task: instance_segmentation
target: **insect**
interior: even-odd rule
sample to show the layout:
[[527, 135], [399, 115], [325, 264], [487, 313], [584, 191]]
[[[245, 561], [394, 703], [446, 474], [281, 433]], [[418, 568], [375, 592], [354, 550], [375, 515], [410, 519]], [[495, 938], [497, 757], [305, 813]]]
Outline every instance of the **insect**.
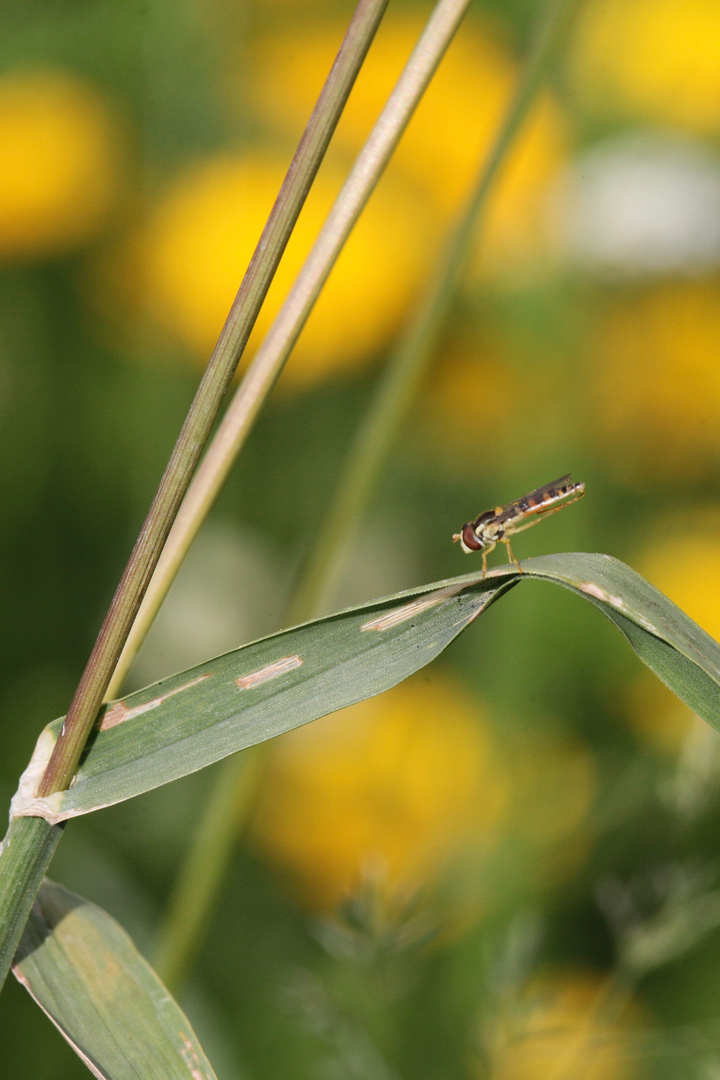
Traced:
[[509, 537], [536, 524], [541, 520], [560, 510], [581, 498], [585, 492], [585, 484], [581, 482], [575, 483], [569, 474], [538, 488], [505, 506], [484, 512], [475, 520], [465, 524], [459, 533], [453, 535], [453, 541], [459, 541], [464, 552], [481, 551], [483, 563], [482, 577], [487, 574], [487, 554], [494, 549], [498, 542], [504, 543], [507, 548], [509, 558], [521, 573], [522, 571], [511, 549]]

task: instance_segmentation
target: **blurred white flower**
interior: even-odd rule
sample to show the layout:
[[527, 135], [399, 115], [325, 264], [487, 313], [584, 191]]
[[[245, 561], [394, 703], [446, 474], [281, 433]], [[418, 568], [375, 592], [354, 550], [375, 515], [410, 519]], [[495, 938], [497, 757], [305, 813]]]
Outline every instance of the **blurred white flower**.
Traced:
[[236, 648], [261, 635], [277, 629], [281, 617], [283, 584], [278, 570], [257, 537], [226, 524], [209, 523], [196, 539], [152, 627], [131, 674], [132, 687], [143, 685]]
[[672, 273], [697, 274], [720, 266], [720, 157], [699, 140], [656, 131], [642, 131], [619, 136], [593, 147], [574, 162], [573, 166], [564, 173], [552, 192], [549, 209], [550, 227], [566, 259], [592, 270], [623, 276]]

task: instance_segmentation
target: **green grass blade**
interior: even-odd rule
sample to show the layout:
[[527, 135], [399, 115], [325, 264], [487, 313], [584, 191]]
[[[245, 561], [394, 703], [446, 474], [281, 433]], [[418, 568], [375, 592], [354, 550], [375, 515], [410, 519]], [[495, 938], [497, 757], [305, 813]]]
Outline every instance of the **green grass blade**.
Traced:
[[48, 880], [42, 885], [21, 940], [13, 970], [15, 974], [95, 1076], [109, 1080], [212, 1080], [215, 1076], [185, 1015], [121, 927], [104, 910]]
[[[495, 599], [521, 581], [544, 580], [558, 584], [589, 600], [620, 628], [642, 660], [685, 702], [710, 724], [720, 728], [720, 646], [660, 592], [622, 562], [600, 554], [570, 553], [527, 560], [520, 574], [512, 567], [493, 571], [482, 581], [481, 571], [411, 590], [276, 634], [160, 682], [105, 708], [100, 726], [70, 789], [43, 799], [32, 799], [31, 769], [15, 800], [15, 814], [40, 814], [55, 823], [134, 796], [343, 707], [386, 690], [430, 662]], [[45, 754], [61, 720], [47, 727], [42, 745]]]
[[14, 813], [37, 813], [55, 823], [127, 799], [201, 768], [245, 748], [392, 687], [436, 657], [479, 612], [515, 581], [497, 581], [468, 585], [451, 583], [439, 589], [425, 587], [375, 602], [271, 636], [162, 681], [103, 708], [99, 717], [100, 728], [87, 750], [70, 789], [33, 800], [31, 776], [42, 768], [38, 753], [46, 754], [62, 723], [60, 719], [46, 728], [14, 804]]
[[534, 558], [523, 566], [532, 566], [531, 576], [563, 585], [592, 602], [622, 631], [639, 657], [665, 684], [699, 716], [720, 731], [720, 645], [662, 593], [624, 563], [605, 555], [586, 553], [570, 553]]
[[62, 834], [62, 826], [54, 826], [39, 817], [12, 817], [6, 835], [0, 845], [0, 988], [3, 985], [13, 959], [17, 945], [44, 875]]

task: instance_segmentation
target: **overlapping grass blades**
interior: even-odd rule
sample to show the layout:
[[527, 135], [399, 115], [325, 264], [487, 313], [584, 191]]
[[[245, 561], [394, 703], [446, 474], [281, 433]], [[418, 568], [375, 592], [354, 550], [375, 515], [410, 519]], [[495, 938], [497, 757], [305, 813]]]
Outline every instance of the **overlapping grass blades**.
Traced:
[[[526, 560], [521, 574], [512, 567], [495, 570], [483, 580], [480, 571], [390, 596], [271, 636], [150, 686], [106, 707], [71, 787], [44, 799], [32, 799], [31, 776], [16, 801], [15, 812], [37, 814], [55, 823], [128, 799], [317, 718], [388, 689], [430, 662], [493, 601], [519, 583], [542, 579], [567, 588], [593, 603], [622, 631], [641, 659], [705, 721], [720, 729], [720, 645], [640, 575], [618, 560], [599, 554], [569, 553]], [[40, 769], [62, 722], [57, 720], [44, 729], [34, 762]]]
[[215, 1075], [201, 1048], [187, 1018], [118, 923], [102, 909], [47, 879], [42, 885], [20, 943], [13, 971], [95, 1076], [106, 1080], [136, 1080], [140, 1074], [147, 1080], [215, 1080]]

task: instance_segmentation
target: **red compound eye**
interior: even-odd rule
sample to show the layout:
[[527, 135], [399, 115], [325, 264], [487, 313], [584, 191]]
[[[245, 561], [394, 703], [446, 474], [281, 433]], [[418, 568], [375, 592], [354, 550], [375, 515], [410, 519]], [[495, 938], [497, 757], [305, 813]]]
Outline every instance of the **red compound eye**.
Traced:
[[467, 522], [463, 527], [461, 531], [461, 540], [465, 547], [474, 550], [482, 550], [483, 545], [477, 537], [474, 531], [474, 524], [471, 522]]

